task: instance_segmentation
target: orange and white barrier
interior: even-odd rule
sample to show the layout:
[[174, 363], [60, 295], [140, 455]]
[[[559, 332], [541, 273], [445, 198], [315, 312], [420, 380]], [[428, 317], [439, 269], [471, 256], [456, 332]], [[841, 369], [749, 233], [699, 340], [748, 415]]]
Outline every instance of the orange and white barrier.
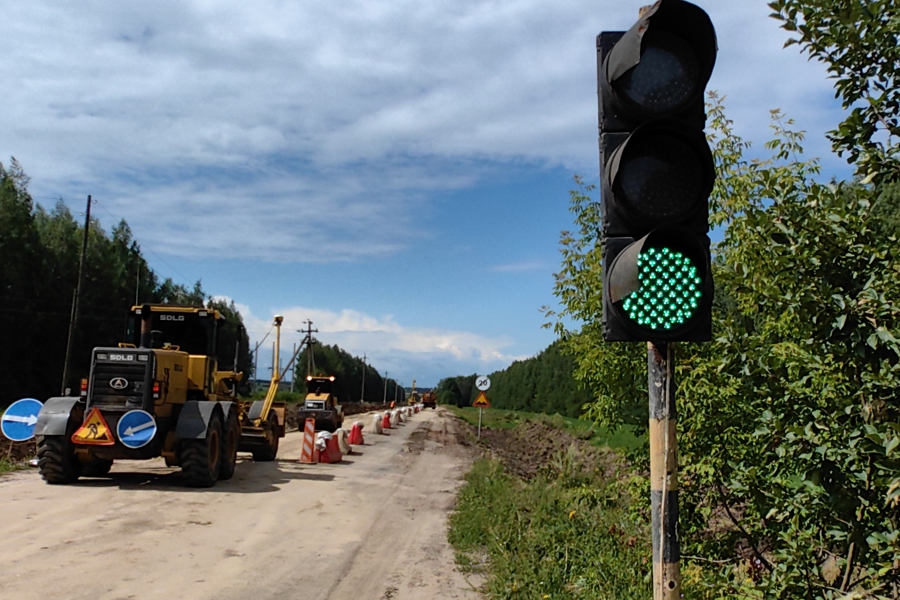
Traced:
[[336, 463], [342, 461], [342, 454], [339, 445], [338, 439], [330, 433], [322, 431], [317, 433], [317, 446], [319, 449], [319, 463]]
[[351, 445], [363, 445], [364, 441], [362, 431], [364, 426], [361, 421], [357, 421], [353, 423], [349, 436], [348, 441]]
[[385, 412], [382, 421], [382, 425], [383, 429], [391, 429], [392, 427], [393, 420], [390, 412]]
[[313, 464], [318, 462], [318, 450], [316, 446], [315, 419], [309, 418], [305, 420], [303, 432], [303, 439], [300, 463]]
[[399, 409], [397, 417], [398, 415], [399, 422], [403, 423], [407, 421], [408, 419], [405, 409]]
[[393, 427], [398, 427], [400, 422], [399, 411], [395, 410], [391, 411], [390, 418], [390, 425]]

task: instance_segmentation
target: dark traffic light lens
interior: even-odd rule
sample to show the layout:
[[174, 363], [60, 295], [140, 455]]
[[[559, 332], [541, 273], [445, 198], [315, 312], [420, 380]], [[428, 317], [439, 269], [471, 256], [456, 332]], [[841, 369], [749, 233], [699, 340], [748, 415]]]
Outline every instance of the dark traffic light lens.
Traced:
[[668, 330], [682, 325], [694, 316], [698, 310], [703, 296], [703, 282], [697, 265], [688, 256], [666, 247], [659, 248], [651, 247], [645, 249], [638, 257], [638, 273], [639, 289], [624, 299], [622, 306], [629, 318], [639, 325], [655, 330]]
[[641, 43], [641, 61], [614, 83], [618, 94], [622, 95], [636, 108], [652, 116], [666, 116], [680, 112], [696, 99], [705, 82], [702, 78], [698, 58], [693, 48], [677, 35], [661, 30], [655, 31], [652, 27], [645, 33]]
[[626, 147], [615, 178], [615, 192], [629, 208], [657, 223], [683, 219], [696, 210], [703, 197], [705, 177], [703, 165], [694, 148], [687, 142], [671, 135], [655, 134], [633, 138]]

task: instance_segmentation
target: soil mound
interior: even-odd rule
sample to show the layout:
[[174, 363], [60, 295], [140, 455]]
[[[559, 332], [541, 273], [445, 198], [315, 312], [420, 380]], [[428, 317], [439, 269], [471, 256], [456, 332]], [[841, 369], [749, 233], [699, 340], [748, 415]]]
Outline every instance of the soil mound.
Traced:
[[481, 441], [505, 466], [508, 472], [526, 480], [531, 479], [541, 473], [553, 473], [565, 468], [576, 468], [584, 472], [600, 471], [606, 473], [612, 473], [618, 460], [617, 455], [607, 448], [596, 447], [585, 440], [581, 439], [546, 422], [538, 421], [529, 421], [511, 429], [483, 429]]

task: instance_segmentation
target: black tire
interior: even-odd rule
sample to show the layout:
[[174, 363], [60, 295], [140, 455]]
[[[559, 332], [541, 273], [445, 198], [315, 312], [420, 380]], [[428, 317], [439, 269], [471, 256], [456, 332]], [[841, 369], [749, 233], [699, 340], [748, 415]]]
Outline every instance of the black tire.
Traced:
[[224, 432], [222, 438], [222, 446], [218, 480], [228, 480], [232, 478], [235, 472], [236, 468], [238, 447], [240, 439], [240, 426], [238, 421], [237, 410], [236, 406], [232, 408], [226, 422]]
[[82, 475], [89, 477], [102, 477], [108, 475], [113, 464], [113, 460], [109, 459], [95, 459], [90, 462], [82, 466]]
[[277, 420], [277, 416], [274, 411], [270, 411], [268, 418], [264, 425], [264, 434], [266, 439], [267, 445], [253, 450], [253, 457], [255, 461], [262, 462], [274, 461], [278, 452], [280, 436], [279, 426]]
[[48, 484], [65, 484], [75, 482], [81, 474], [81, 467], [74, 453], [73, 445], [67, 436], [44, 436], [39, 439], [37, 452], [39, 473]]
[[204, 439], [189, 439], [181, 441], [181, 465], [186, 484], [191, 487], [210, 487], [214, 485], [218, 478], [220, 468], [222, 447], [222, 425], [221, 418], [218, 413], [214, 413], [211, 418]]

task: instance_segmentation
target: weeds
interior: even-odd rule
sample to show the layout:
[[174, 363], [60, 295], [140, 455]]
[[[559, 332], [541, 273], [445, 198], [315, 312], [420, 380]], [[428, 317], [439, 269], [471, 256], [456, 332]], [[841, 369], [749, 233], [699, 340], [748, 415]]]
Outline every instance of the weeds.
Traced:
[[649, 550], [646, 524], [629, 511], [632, 499], [627, 485], [583, 472], [573, 453], [561, 453], [541, 475], [527, 483], [505, 472], [500, 463], [487, 459], [477, 461], [459, 493], [457, 507], [450, 519], [450, 540], [456, 550], [458, 563], [466, 570], [488, 572], [485, 591], [489, 598], [525, 600], [536, 599], [645, 600], [649, 595]]

